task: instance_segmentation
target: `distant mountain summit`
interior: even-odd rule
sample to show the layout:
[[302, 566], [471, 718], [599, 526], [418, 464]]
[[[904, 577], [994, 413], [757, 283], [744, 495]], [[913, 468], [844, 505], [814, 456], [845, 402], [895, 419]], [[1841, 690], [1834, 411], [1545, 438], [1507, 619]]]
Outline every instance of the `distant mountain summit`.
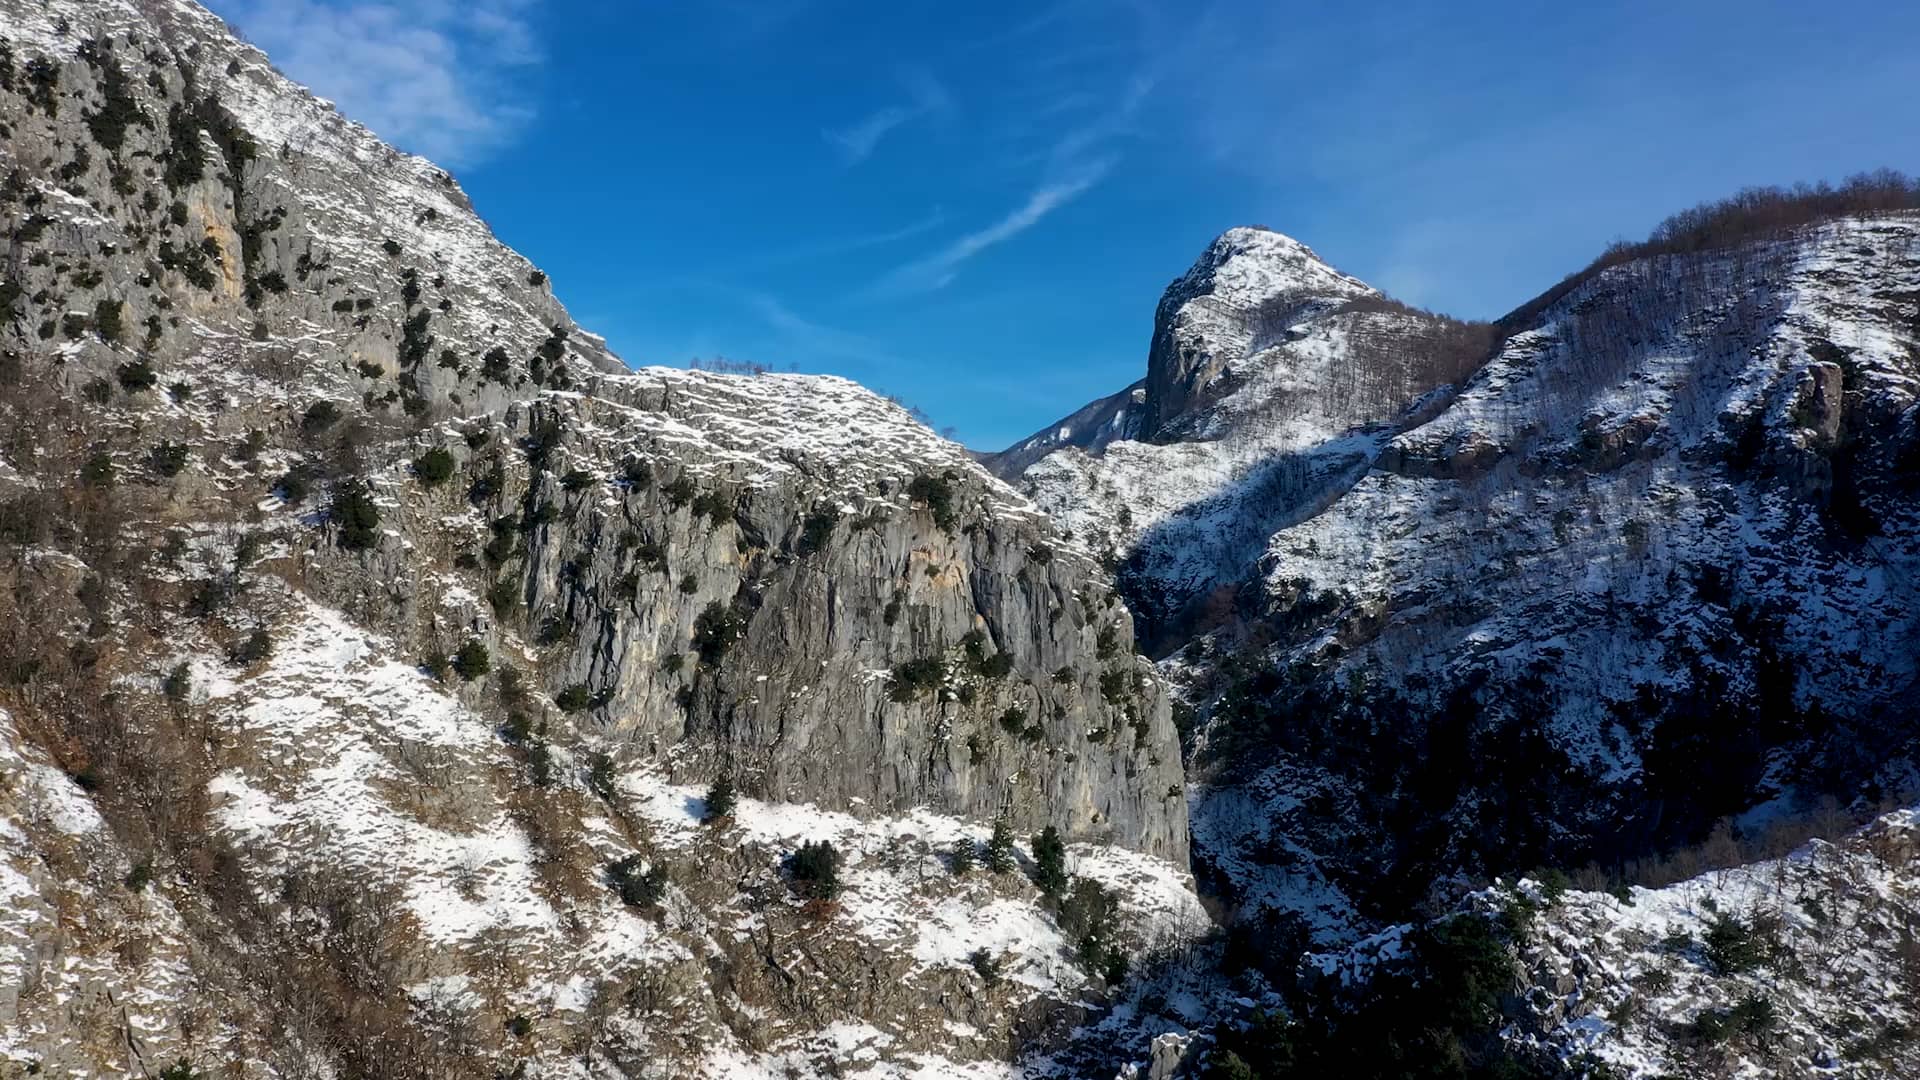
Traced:
[[1131, 594], [1150, 642], [1157, 642], [1213, 591], [1249, 574], [1269, 535], [1338, 489], [1424, 396], [1462, 376], [1481, 360], [1492, 333], [1395, 303], [1356, 278], [1336, 270], [1299, 242], [1268, 229], [1236, 228], [1221, 234], [1159, 301], [1144, 379], [988, 459], [989, 468], [1018, 481], [1041, 506], [1094, 548], [1130, 560]]
[[1299, 333], [1308, 320], [1356, 299], [1379, 296], [1371, 287], [1330, 267], [1304, 245], [1284, 235], [1261, 228], [1235, 228], [1222, 234], [1183, 277], [1168, 288], [1156, 311], [1154, 334], [1148, 357], [1146, 409], [1141, 418], [1141, 432], [1152, 442], [1172, 441], [1185, 433], [1204, 436], [1206, 430], [1188, 419], [1223, 394], [1217, 382], [1239, 362], [1277, 344], [1279, 337]]
[[1215, 383], [1232, 363], [1265, 347], [1264, 336], [1314, 305], [1329, 306], [1376, 292], [1324, 263], [1307, 247], [1279, 233], [1259, 227], [1239, 227], [1221, 234], [1183, 276], [1168, 287], [1157, 308], [1146, 378], [1118, 394], [1098, 400], [988, 459], [990, 467], [1003, 476], [1016, 476], [1049, 451], [1068, 446], [1097, 451], [1115, 440], [1162, 441], [1178, 437], [1178, 428], [1188, 412], [1202, 407]]

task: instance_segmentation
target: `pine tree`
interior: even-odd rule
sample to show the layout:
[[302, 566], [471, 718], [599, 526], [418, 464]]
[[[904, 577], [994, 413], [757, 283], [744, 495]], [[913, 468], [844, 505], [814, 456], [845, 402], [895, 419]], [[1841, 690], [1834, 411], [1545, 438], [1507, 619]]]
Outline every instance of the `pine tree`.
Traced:
[[475, 639], [469, 639], [457, 652], [452, 663], [452, 668], [463, 680], [472, 680], [486, 675], [490, 669], [490, 655], [485, 645]]
[[789, 859], [789, 865], [797, 890], [808, 900], [831, 901], [837, 898], [841, 887], [838, 878], [840, 855], [830, 840], [806, 841]]
[[988, 868], [995, 874], [1011, 873], [1016, 867], [1014, 838], [1008, 812], [1002, 811], [995, 819], [992, 833], [987, 846], [986, 859]]
[[1064, 843], [1057, 829], [1050, 824], [1032, 838], [1032, 849], [1036, 864], [1035, 880], [1042, 893], [1051, 898], [1057, 898], [1065, 893], [1068, 883], [1065, 858], [1066, 852]]
[[727, 775], [723, 774], [712, 783], [704, 798], [706, 814], [704, 821], [714, 822], [733, 816], [737, 801], [734, 785]]
[[596, 752], [589, 758], [589, 773], [587, 782], [589, 789], [602, 798], [611, 800], [616, 793], [616, 772], [614, 762], [610, 755], [603, 752]]
[[1257, 1080], [1258, 1075], [1246, 1061], [1231, 1051], [1226, 1051], [1215, 1068], [1217, 1074], [1227, 1080]]
[[424, 486], [432, 488], [446, 482], [454, 472], [455, 462], [449, 450], [439, 447], [435, 447], [416, 459], [412, 466], [416, 476]]
[[348, 550], [366, 550], [376, 546], [379, 536], [380, 515], [370, 486], [362, 479], [355, 477], [342, 482], [336, 489], [330, 512], [330, 519], [340, 527], [340, 546]]
[[608, 877], [624, 903], [631, 907], [646, 908], [657, 905], [664, 895], [666, 881], [664, 869], [656, 863], [643, 871], [641, 867], [644, 860], [636, 854], [627, 856], [609, 865], [607, 869]]
[[270, 636], [264, 628], [255, 628], [248, 637], [234, 647], [230, 658], [238, 665], [247, 666], [265, 660], [272, 654], [272, 644]]
[[964, 837], [954, 845], [950, 858], [951, 872], [956, 876], [965, 876], [971, 872], [977, 862], [976, 842], [970, 837]]
[[162, 690], [167, 699], [178, 702], [184, 700], [189, 696], [192, 686], [191, 673], [187, 664], [181, 662], [170, 671], [163, 683]]

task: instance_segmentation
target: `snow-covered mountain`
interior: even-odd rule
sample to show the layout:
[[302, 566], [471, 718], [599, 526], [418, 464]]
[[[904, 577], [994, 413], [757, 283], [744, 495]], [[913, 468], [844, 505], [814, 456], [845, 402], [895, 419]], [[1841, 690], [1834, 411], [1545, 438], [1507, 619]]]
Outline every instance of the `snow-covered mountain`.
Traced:
[[[305, 92], [189, 0], [0, 0], [0, 905], [0, 1074], [331, 1077], [905, 1075], [1073, 1074], [1132, 1053], [1127, 1039], [1075, 1043], [1074, 1029], [1123, 991], [1126, 969], [1207, 929], [1185, 862], [1187, 801], [1165, 681], [1134, 651], [1130, 615], [1094, 557], [968, 456], [884, 398], [837, 378], [627, 369], [555, 302], [544, 275], [497, 241], [445, 172], [392, 149]], [[730, 815], [706, 802], [722, 779], [739, 793]]]
[[1593, 863], [1606, 870], [1700, 838], [1721, 818], [1750, 830], [1834, 796], [1849, 804], [1914, 790], [1916, 626], [1915, 394], [1920, 388], [1920, 214], [1891, 209], [1748, 230], [1736, 239], [1611, 256], [1492, 329], [1455, 324], [1392, 307], [1282, 239], [1240, 229], [1223, 235], [1161, 303], [1145, 382], [1119, 436], [1070, 445], [1040, 435], [994, 460], [1043, 507], [1122, 566], [1122, 586], [1193, 716], [1190, 752], [1196, 868], [1221, 894], [1332, 946], [1420, 909], [1460, 876]]
[[[1905, 809], [1850, 834], [1852, 822], [1917, 798], [1920, 530], [1914, 467], [1920, 453], [1920, 215], [1911, 182], [1879, 176], [1835, 192], [1763, 193], [1678, 217], [1648, 244], [1616, 250], [1493, 327], [1458, 324], [1397, 306], [1270, 232], [1228, 231], [1162, 299], [1143, 381], [989, 460], [1079, 538], [1105, 553], [1180, 699], [1188, 744], [1195, 872], [1233, 913], [1225, 967], [1246, 949], [1264, 969], [1241, 989], [1275, 996], [1182, 1051], [1235, 1075], [1422, 1075], [1439, 1061], [1529, 1075], [1898, 1075], [1914, 1066], [1902, 937], [1915, 915], [1899, 884], [1912, 858]], [[1531, 871], [1592, 889], [1471, 890], [1489, 875]], [[1824, 837], [1786, 859], [1751, 862], [1786, 836]], [[1400, 1018], [1430, 1010], [1452, 1018], [1404, 1028]]]

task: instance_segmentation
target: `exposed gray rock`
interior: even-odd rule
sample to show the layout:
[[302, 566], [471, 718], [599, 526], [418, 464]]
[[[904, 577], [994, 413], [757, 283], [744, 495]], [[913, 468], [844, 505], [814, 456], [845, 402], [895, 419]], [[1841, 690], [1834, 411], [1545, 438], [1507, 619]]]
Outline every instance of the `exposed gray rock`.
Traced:
[[[177, 1059], [232, 1062], [241, 1075], [467, 1077], [588, 1059], [595, 1074], [725, 1076], [762, 1057], [768, 1070], [831, 1068], [851, 1030], [890, 1058], [1003, 1059], [1044, 1049], [1100, 1003], [1104, 968], [1021, 873], [954, 875], [949, 862], [1003, 814], [1020, 844], [1049, 824], [1068, 836], [1075, 875], [1112, 889], [1125, 924], [1105, 927], [1097, 948], [1138, 953], [1168, 912], [1202, 925], [1185, 868], [1187, 799], [1165, 682], [1134, 650], [1132, 619], [1097, 560], [967, 455], [886, 400], [840, 379], [627, 369], [569, 318], [532, 265], [497, 242], [448, 175], [392, 149], [283, 78], [211, 14], [186, 0], [0, 0], [0, 379], [0, 721], [0, 997], [0, 1061], [54, 1072], [155, 1073]], [[805, 896], [788, 863], [802, 841], [832, 838], [845, 861], [842, 906]], [[742, 821], [700, 823], [688, 808], [721, 775], [742, 791]], [[42, 819], [61, 805], [92, 815], [71, 833]], [[649, 898], [614, 891], [623, 859]]]
[[[492, 612], [476, 606], [454, 627], [436, 625], [438, 596], [415, 591], [407, 565], [481, 550], [490, 534], [470, 526], [422, 549], [429, 522], [464, 511], [468, 486], [499, 461], [507, 481], [484, 505], [487, 521], [518, 515], [509, 535], [525, 554], [505, 560], [499, 577], [519, 604], [506, 626], [565, 639], [544, 653], [551, 693], [577, 684], [604, 698], [591, 715], [645, 752], [696, 778], [732, 773], [754, 793], [893, 812], [922, 804], [986, 819], [1006, 808], [1023, 835], [1051, 822], [1074, 838], [1107, 840], [1179, 860], [1186, 850], [1182, 772], [1164, 688], [1151, 667], [1130, 654], [1131, 618], [1094, 563], [949, 444], [920, 429], [897, 407], [844, 381], [784, 376], [743, 377], [657, 370], [594, 380], [587, 395], [546, 398], [508, 411], [489, 455], [470, 458], [443, 494], [420, 500], [394, 479], [396, 534], [364, 557], [318, 549], [305, 577], [320, 595], [403, 637], [493, 625]], [[737, 640], [703, 660], [696, 635], [709, 611], [734, 622]], [[503, 446], [531, 440], [549, 431], [548, 468], [534, 472]], [[913, 660], [938, 663], [922, 691], [900, 692], [895, 669]], [[937, 511], [906, 494], [915, 479], [934, 480], [952, 509]], [[831, 444], [846, 433], [889, 444], [855, 458]], [[486, 595], [494, 582], [476, 574], [471, 595]], [[587, 486], [570, 493], [561, 480], [577, 472]], [[643, 464], [646, 482], [625, 479], [631, 462]]]

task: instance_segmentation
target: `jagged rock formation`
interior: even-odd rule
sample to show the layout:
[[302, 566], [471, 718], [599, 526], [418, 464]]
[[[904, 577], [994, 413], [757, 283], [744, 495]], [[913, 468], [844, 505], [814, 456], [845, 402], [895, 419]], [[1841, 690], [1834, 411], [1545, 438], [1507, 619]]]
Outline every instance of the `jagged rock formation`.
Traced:
[[[882, 1072], [977, 1069], [1052, 1048], [1141, 948], [1203, 926], [1184, 868], [1187, 800], [1164, 681], [1133, 650], [1131, 617], [1096, 560], [1006, 487], [891, 403], [840, 379], [627, 370], [553, 300], [544, 275], [495, 240], [448, 175], [391, 149], [284, 79], [215, 17], [186, 0], [0, 3], [0, 387], [0, 709], [0, 897], [0, 1063], [44, 1074], [156, 1073], [178, 1060], [247, 1076], [728, 1075], [866, 1059]], [[1063, 833], [1083, 903], [1050, 906], [1020, 872], [955, 876], [948, 861], [1003, 815], [1020, 843], [1047, 825]], [[838, 904], [806, 903], [787, 858], [806, 840], [833, 840], [842, 858]], [[724, 775], [743, 793], [732, 823], [700, 824], [701, 791]]]

